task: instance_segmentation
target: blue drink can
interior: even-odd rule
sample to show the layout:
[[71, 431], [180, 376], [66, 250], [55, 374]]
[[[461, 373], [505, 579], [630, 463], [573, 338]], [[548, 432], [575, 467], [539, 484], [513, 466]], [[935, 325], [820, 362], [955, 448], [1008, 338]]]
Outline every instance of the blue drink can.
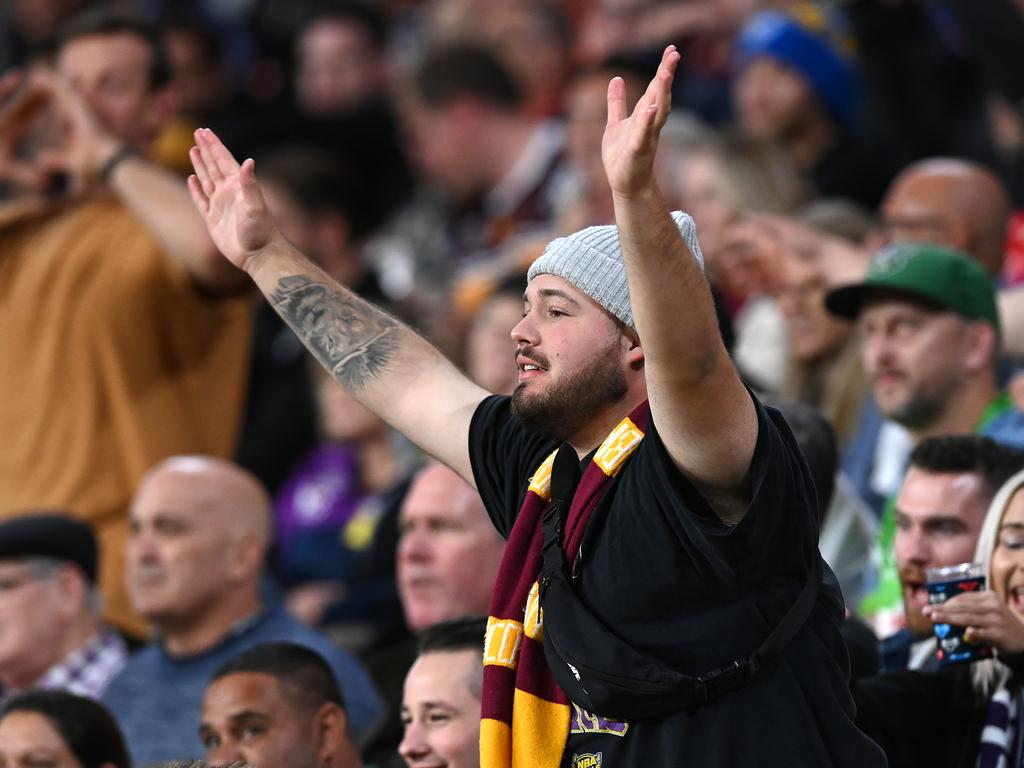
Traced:
[[[986, 581], [982, 565], [978, 563], [963, 563], [958, 565], [926, 569], [926, 575], [929, 604], [934, 605], [941, 604], [954, 597], [965, 592], [976, 592], [984, 590]], [[972, 662], [992, 656], [992, 648], [988, 644], [964, 637], [965, 627], [943, 623], [935, 623], [933, 629], [937, 644], [936, 657], [940, 667]]]

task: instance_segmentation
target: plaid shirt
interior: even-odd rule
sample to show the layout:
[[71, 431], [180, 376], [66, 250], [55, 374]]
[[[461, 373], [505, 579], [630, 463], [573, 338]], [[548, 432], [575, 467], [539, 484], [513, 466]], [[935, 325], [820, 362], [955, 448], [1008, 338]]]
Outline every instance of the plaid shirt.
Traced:
[[124, 666], [127, 658], [127, 648], [121, 637], [112, 631], [106, 630], [93, 637], [84, 645], [47, 670], [34, 687], [43, 690], [65, 690], [78, 695], [98, 699], [112, 679], [119, 673]]

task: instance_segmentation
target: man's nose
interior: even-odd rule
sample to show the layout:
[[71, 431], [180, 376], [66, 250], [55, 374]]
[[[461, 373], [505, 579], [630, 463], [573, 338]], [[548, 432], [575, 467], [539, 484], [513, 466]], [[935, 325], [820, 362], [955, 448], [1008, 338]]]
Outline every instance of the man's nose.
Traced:
[[513, 341], [519, 344], [537, 344], [538, 338], [535, 323], [528, 312], [512, 329], [510, 335]]
[[429, 535], [426, 531], [418, 527], [414, 527], [406, 530], [402, 535], [399, 542], [399, 548], [398, 553], [400, 558], [412, 560], [422, 560], [427, 558], [430, 554]]
[[409, 765], [412, 765], [414, 760], [421, 759], [430, 753], [430, 748], [424, 737], [423, 730], [419, 724], [415, 723], [410, 723], [405, 726], [403, 737], [399, 745], [398, 752]]
[[906, 534], [905, 549], [906, 555], [910, 561], [916, 565], [923, 566], [930, 565], [932, 560], [932, 549], [928, 540], [928, 537], [919, 531], [911, 531]]
[[212, 768], [218, 768], [230, 766], [236, 764], [245, 764], [247, 761], [244, 754], [233, 741], [225, 742], [214, 748], [208, 750], [207, 761]]

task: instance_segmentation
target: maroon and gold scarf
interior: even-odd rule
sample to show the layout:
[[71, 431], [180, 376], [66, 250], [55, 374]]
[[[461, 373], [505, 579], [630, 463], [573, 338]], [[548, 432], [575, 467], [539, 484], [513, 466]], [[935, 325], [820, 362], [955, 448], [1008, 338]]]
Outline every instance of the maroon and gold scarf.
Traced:
[[[481, 768], [559, 768], [568, 733], [571, 713], [569, 700], [550, 674], [543, 648], [543, 618], [539, 603], [539, 579], [542, 563], [542, 516], [551, 503], [551, 471], [557, 451], [548, 456], [531, 477], [527, 493], [508, 540], [492, 598], [485, 642], [481, 732]], [[649, 416], [646, 400], [609, 433], [582, 474], [566, 519], [564, 545], [570, 564], [579, 548], [589, 520], [609, 484], [643, 439]]]

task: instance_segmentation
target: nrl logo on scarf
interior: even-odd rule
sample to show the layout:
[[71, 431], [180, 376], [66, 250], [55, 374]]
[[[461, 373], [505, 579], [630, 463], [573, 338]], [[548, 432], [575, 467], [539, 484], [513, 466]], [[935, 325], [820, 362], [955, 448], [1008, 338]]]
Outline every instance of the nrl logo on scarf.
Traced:
[[601, 768], [603, 760], [603, 752], [594, 753], [574, 754], [572, 759], [571, 768]]

